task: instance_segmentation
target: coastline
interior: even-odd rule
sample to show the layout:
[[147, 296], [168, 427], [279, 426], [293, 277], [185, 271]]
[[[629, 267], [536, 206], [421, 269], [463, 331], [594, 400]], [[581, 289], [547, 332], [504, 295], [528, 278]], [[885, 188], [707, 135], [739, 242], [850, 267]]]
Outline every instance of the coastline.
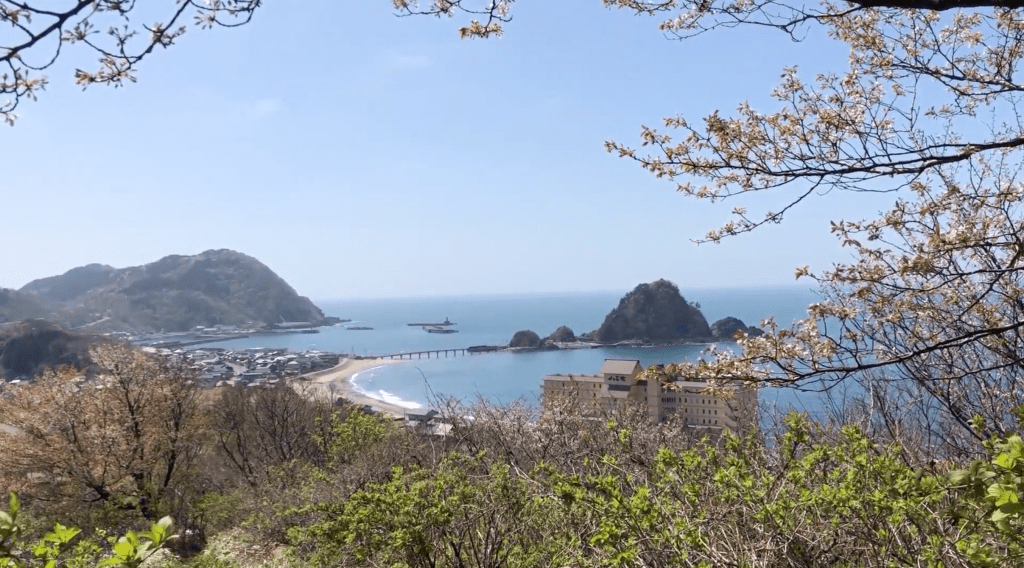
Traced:
[[293, 384], [304, 386], [311, 389], [314, 397], [333, 400], [339, 397], [343, 397], [355, 404], [375, 407], [397, 418], [404, 418], [407, 413], [414, 410], [402, 406], [377, 399], [356, 391], [350, 381], [358, 373], [383, 366], [401, 364], [402, 360], [386, 359], [355, 359], [347, 358], [342, 360], [335, 367], [302, 375], [295, 378]]

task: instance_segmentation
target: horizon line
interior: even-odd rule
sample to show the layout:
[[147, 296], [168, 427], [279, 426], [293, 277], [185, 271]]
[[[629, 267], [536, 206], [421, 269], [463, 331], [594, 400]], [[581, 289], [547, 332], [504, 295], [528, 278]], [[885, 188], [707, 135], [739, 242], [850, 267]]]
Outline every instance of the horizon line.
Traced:
[[[514, 296], [519, 297], [550, 297], [584, 295], [598, 295], [611, 294], [624, 295], [636, 287], [625, 290], [614, 289], [563, 291], [520, 292], [474, 292], [442, 294], [422, 294], [375, 296], [306, 296], [317, 302], [350, 301], [391, 300], [462, 299], [504, 297]], [[693, 291], [742, 290], [762, 290], [786, 288], [790, 289], [806, 287], [798, 282], [791, 284], [776, 284], [756, 285], [750, 284], [711, 286], [704, 286], [684, 288], [680, 286], [680, 292], [684, 297]], [[807, 291], [812, 293], [813, 289], [808, 287]]]

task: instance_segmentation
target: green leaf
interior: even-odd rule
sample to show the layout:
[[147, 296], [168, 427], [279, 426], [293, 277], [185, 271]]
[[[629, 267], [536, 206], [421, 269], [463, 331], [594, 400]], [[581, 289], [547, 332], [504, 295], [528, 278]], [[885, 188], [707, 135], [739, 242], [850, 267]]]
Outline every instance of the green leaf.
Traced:
[[1011, 502], [999, 506], [999, 509], [1004, 512], [1010, 514], [1018, 513], [1024, 510], [1024, 504], [1017, 502]]
[[135, 548], [132, 544], [123, 538], [117, 541], [114, 545], [114, 551], [117, 556], [123, 559], [127, 559], [134, 556]]
[[1012, 469], [1015, 464], [1017, 460], [1013, 456], [1008, 453], [1003, 452], [999, 454], [994, 461], [996, 465], [1005, 469]]

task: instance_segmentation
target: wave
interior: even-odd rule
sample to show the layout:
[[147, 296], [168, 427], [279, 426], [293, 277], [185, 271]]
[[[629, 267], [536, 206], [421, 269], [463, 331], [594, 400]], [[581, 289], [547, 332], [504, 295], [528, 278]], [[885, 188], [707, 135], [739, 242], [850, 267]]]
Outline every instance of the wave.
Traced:
[[406, 401], [397, 396], [383, 390], [379, 390], [374, 393], [365, 393], [367, 396], [394, 405], [409, 409], [417, 409], [422, 408], [422, 405], [416, 402]]
[[393, 405], [408, 409], [418, 409], [424, 407], [420, 403], [413, 401], [407, 401], [394, 394], [382, 389], [374, 391], [363, 388], [358, 384], [357, 379], [364, 373], [371, 373], [376, 370], [383, 369], [387, 365], [377, 366], [359, 372], [350, 377], [349, 382], [353, 390], [365, 396]]

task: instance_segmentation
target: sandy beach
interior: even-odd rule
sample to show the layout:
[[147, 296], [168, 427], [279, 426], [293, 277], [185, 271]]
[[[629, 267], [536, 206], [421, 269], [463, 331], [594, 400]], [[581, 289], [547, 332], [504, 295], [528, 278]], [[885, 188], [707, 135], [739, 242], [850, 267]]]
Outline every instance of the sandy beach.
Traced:
[[343, 397], [354, 403], [370, 405], [398, 417], [403, 417], [410, 409], [373, 398], [362, 394], [354, 390], [349, 382], [352, 377], [360, 372], [377, 367], [403, 363], [399, 360], [389, 359], [342, 359], [337, 366], [297, 377], [294, 383], [313, 389], [313, 395], [333, 400], [339, 397]]

